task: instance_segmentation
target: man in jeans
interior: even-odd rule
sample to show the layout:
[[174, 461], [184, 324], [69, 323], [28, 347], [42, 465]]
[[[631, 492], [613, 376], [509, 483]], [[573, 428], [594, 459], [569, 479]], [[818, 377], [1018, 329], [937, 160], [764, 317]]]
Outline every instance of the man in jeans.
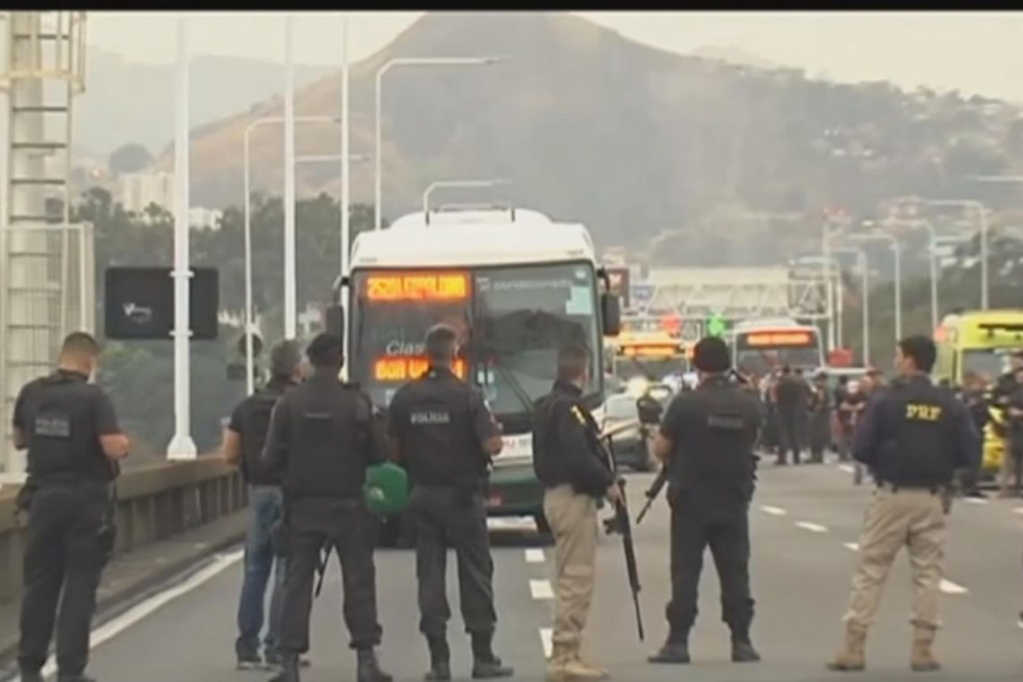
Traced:
[[[238, 465], [249, 488], [249, 520], [245, 545], [244, 576], [238, 614], [239, 635], [236, 644], [237, 665], [240, 670], [279, 665], [279, 618], [284, 578], [284, 562], [280, 559], [275, 560], [270, 538], [270, 530], [282, 513], [282, 499], [280, 475], [266, 470], [261, 458], [272, 411], [277, 401], [287, 390], [301, 381], [303, 368], [301, 349], [294, 342], [286, 341], [274, 347], [271, 353], [271, 378], [266, 387], [241, 402], [234, 411], [224, 434], [223, 453], [227, 462]], [[259, 637], [264, 623], [264, 598], [272, 570], [274, 575], [268, 627], [261, 658]]]

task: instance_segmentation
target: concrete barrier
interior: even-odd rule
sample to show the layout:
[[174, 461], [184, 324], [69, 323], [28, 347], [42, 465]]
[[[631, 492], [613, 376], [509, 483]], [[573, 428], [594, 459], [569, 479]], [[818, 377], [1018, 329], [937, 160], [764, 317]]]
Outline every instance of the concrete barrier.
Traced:
[[[124, 472], [117, 482], [117, 554], [123, 554], [200, 527], [241, 510], [247, 504], [247, 490], [236, 468], [227, 465], [217, 457], [202, 457], [189, 461], [162, 462], [130, 469]], [[15, 515], [15, 499], [19, 487], [0, 488], [0, 605], [20, 598], [22, 583], [22, 555], [25, 531]]]

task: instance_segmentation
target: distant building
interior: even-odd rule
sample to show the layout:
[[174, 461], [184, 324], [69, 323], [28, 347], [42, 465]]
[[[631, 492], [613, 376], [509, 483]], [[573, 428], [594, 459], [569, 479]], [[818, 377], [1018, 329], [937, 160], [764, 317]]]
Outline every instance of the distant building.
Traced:
[[190, 222], [190, 226], [194, 228], [200, 228], [219, 229], [220, 225], [220, 220], [223, 214], [222, 211], [197, 207], [192, 207], [189, 212]]
[[[175, 187], [174, 173], [158, 171], [143, 171], [143, 172], [123, 174], [118, 178], [118, 200], [125, 211], [135, 214], [145, 221], [150, 219], [146, 209], [154, 205], [170, 213], [174, 213]], [[222, 211], [192, 206], [189, 213], [191, 227], [200, 228], [218, 229]]]
[[146, 208], [154, 204], [169, 211], [173, 211], [175, 188], [173, 173], [163, 172], [144, 171], [137, 173], [122, 174], [118, 180], [119, 187], [118, 200], [126, 211], [140, 215], [144, 215]]

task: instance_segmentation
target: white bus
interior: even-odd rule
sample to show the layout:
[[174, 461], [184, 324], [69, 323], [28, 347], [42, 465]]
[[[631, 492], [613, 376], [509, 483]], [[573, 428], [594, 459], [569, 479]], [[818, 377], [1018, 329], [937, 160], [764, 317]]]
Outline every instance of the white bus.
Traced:
[[815, 325], [802, 324], [791, 318], [764, 318], [737, 323], [728, 333], [733, 355], [733, 366], [746, 375], [754, 374], [762, 376], [787, 365], [794, 369], [798, 367], [806, 371], [816, 371], [826, 365], [820, 332]]
[[542, 516], [542, 492], [532, 469], [531, 416], [535, 401], [550, 391], [555, 379], [557, 349], [570, 343], [585, 345], [592, 353], [591, 383], [586, 392], [588, 403], [596, 409], [605, 399], [603, 336], [617, 334], [621, 308], [616, 297], [607, 294], [607, 276], [597, 261], [591, 236], [582, 224], [555, 222], [533, 210], [464, 210], [417, 213], [400, 218], [387, 229], [361, 233], [353, 243], [349, 284], [348, 367], [350, 380], [358, 382], [380, 408], [386, 408], [397, 389], [426, 370], [423, 341], [427, 328], [442, 321], [459, 329], [463, 348], [455, 372], [480, 387], [496, 417], [503, 425], [505, 449], [494, 461], [488, 504], [490, 515], [534, 516], [541, 531], [547, 528]]

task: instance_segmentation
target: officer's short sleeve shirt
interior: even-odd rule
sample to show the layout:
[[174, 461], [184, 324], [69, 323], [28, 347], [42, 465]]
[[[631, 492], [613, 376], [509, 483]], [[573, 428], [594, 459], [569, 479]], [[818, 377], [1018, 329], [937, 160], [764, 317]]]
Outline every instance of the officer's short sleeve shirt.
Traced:
[[97, 387], [93, 393], [95, 408], [95, 427], [97, 435], [102, 436], [113, 435], [121, 433], [116, 414], [115, 409], [108, 395], [101, 389]]
[[674, 398], [670, 404], [665, 414], [660, 427], [660, 434], [665, 438], [676, 443], [682, 439], [686, 430], [686, 426], [691, 414], [691, 403], [690, 394], [683, 394]]

